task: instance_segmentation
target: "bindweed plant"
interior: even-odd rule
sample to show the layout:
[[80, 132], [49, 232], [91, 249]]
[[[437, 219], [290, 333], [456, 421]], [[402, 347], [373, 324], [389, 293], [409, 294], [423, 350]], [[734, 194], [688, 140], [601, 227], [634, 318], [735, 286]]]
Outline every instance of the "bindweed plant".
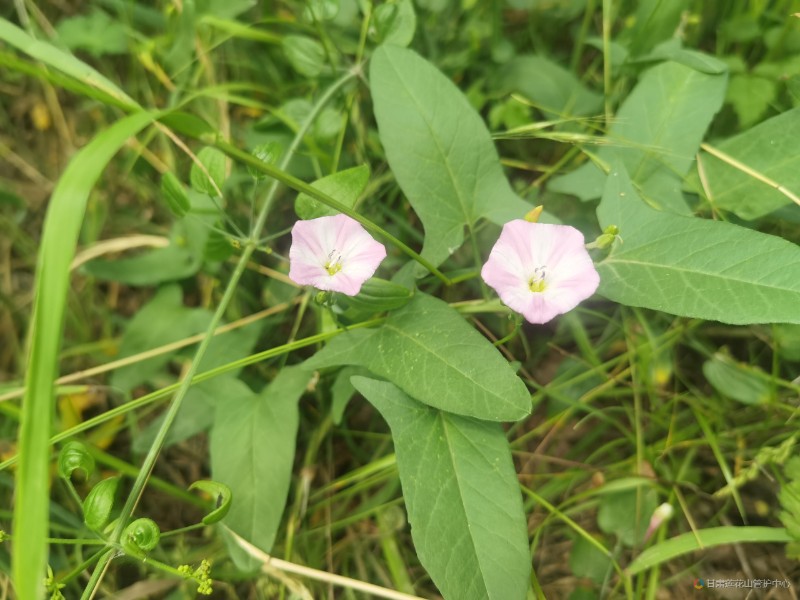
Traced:
[[[10, 551], [0, 556], [18, 599], [146, 595], [287, 598], [346, 597], [497, 599], [679, 596], [737, 573], [698, 571], [696, 550], [787, 543], [790, 559], [798, 556], [795, 437], [800, 286], [797, 74], [800, 30], [787, 2], [778, 2], [764, 18], [741, 8], [719, 13], [700, 2], [641, 2], [628, 14], [624, 3], [588, 0], [545, 9], [523, 3], [322, 0], [266, 6], [209, 0], [149, 5], [104, 1], [49, 28], [47, 10], [21, 1], [0, 25], [0, 56], [11, 85], [35, 84], [62, 101], [88, 103], [106, 125], [74, 154], [52, 190], [39, 240], [22, 380], [0, 388], [0, 408], [20, 432], [0, 468], [12, 490], [2, 518], [12, 517]], [[763, 573], [742, 559], [747, 578], [791, 582], [798, 565], [782, 555]], [[103, 213], [93, 193], [102, 178], [110, 196], [133, 197], [118, 216], [113, 197]], [[98, 341], [116, 334], [113, 361], [99, 360]], [[778, 485], [759, 494], [747, 490], [759, 476]], [[81, 303], [84, 294], [107, 311], [99, 317]], [[127, 294], [133, 307], [123, 320], [116, 299]], [[160, 234], [105, 238], [134, 228]], [[764, 57], [750, 71], [739, 55]], [[100, 388], [107, 399], [93, 405], [87, 398]], [[766, 27], [763, 44], [748, 29]], [[93, 314], [103, 327], [80, 327]], [[85, 330], [82, 343], [61, 343]]]

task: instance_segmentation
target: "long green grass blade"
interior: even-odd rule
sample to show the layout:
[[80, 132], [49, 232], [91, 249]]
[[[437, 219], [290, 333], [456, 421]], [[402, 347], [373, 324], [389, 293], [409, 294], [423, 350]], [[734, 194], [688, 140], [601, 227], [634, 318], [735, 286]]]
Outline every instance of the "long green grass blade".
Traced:
[[6, 42], [29, 56], [70, 76], [81, 82], [94, 88], [115, 100], [115, 103], [120, 104], [129, 110], [135, 110], [141, 108], [136, 101], [129, 96], [119, 87], [90, 66], [72, 55], [46, 42], [37, 40], [15, 25], [4, 19], [0, 19], [0, 39]]
[[12, 555], [13, 573], [17, 596], [21, 600], [32, 600], [41, 596], [47, 554], [50, 438], [54, 396], [54, 381], [57, 376], [57, 360], [61, 339], [69, 280], [69, 266], [73, 258], [89, 194], [107, 164], [127, 140], [152, 122], [154, 116], [148, 113], [137, 113], [121, 120], [97, 136], [73, 158], [57, 184], [50, 201], [45, 221], [37, 267], [35, 304], [29, 335], [29, 353], [25, 395], [23, 399], [19, 441], [20, 457], [16, 483]]
[[632, 576], [684, 554], [701, 549], [706, 549], [718, 545], [738, 543], [785, 543], [792, 540], [784, 528], [778, 528], [758, 526], [721, 526], [682, 534], [651, 547], [642, 552], [627, 568], [626, 572]]

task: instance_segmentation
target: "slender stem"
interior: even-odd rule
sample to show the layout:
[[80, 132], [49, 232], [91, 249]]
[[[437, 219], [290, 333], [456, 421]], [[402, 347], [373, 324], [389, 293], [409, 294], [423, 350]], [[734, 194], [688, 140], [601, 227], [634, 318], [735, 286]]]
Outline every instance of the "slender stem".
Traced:
[[603, 0], [602, 5], [602, 29], [603, 51], [603, 73], [604, 89], [605, 111], [605, 121], [606, 127], [610, 127], [612, 115], [611, 106], [611, 84], [612, 66], [610, 36], [612, 12], [612, 0]]
[[226, 142], [219, 140], [213, 143], [217, 148], [232, 157], [262, 172], [292, 188], [307, 195], [324, 204], [352, 218], [360, 223], [369, 231], [383, 238], [400, 249], [405, 254], [422, 265], [445, 284], [450, 285], [451, 281], [438, 269], [431, 263], [394, 236], [379, 226], [350, 208], [340, 203], [330, 196], [299, 179], [270, 164], [266, 163]]
[[[196, 375], [192, 383], [200, 383], [229, 372], [290, 352], [325, 341], [345, 332], [344, 328], [307, 337], [292, 343], [282, 345], [220, 366]], [[53, 445], [70, 438], [81, 432], [85, 431], [132, 411], [148, 405], [171, 394], [180, 388], [181, 383], [175, 383], [109, 410], [97, 416], [86, 420], [77, 425], [50, 438], [50, 444]], [[348, 326], [347, 330], [372, 327], [383, 322], [386, 318], [380, 317]], [[17, 463], [19, 456], [15, 455], [0, 463], [0, 472]]]
[[589, 0], [584, 11], [584, 15], [577, 38], [574, 43], [572, 56], [570, 65], [572, 73], [577, 73], [582, 51], [588, 31], [595, 9], [595, 0]]
[[200, 529], [207, 526], [206, 524], [201, 522], [202, 523], [197, 523], [176, 529], [161, 533], [160, 536], [162, 539], [168, 537], [195, 530]]
[[419, 597], [350, 578], [326, 572], [272, 557], [237, 535], [231, 532], [236, 542], [251, 556], [262, 562], [262, 570], [269, 574], [275, 575], [277, 570], [327, 583], [336, 586], [391, 600], [424, 600]]
[[277, 168], [270, 164], [260, 160], [251, 154], [243, 152], [234, 146], [218, 139], [215, 143], [216, 147], [232, 157], [241, 160], [272, 177], [273, 181], [266, 198], [265, 202], [251, 231], [251, 239], [255, 243], [259, 238], [279, 184], [283, 183], [296, 189], [288, 180], [294, 180], [310, 188], [308, 185], [285, 172], [288, 167], [295, 152], [302, 142], [309, 128], [324, 107], [339, 90], [351, 80], [357, 77], [361, 70], [355, 69], [346, 73], [331, 85], [317, 102], [300, 128], [296, 133], [280, 164]]
[[111, 561], [113, 559], [117, 552], [116, 548], [109, 548], [100, 558], [91, 575], [90, 579], [81, 596], [81, 600], [90, 600], [94, 597], [95, 591]]
[[[353, 103], [358, 92], [357, 88], [349, 96], [346, 105], [342, 121], [342, 126], [338, 137], [332, 162], [331, 174], [337, 172], [346, 133], [346, 126]], [[366, 43], [369, 25], [372, 14], [372, 1], [366, 3], [364, 10], [364, 16], [361, 29], [358, 48], [355, 60], [355, 64], [361, 64]]]
[[[168, 408], [163, 421], [149, 450], [123, 507], [116, 525], [108, 541], [112, 545], [118, 544], [124, 530], [142, 494], [171, 427], [182, 405], [184, 399], [195, 377], [197, 370], [234, 295], [239, 281], [246, 269], [251, 256], [255, 249], [265, 223], [280, 180], [275, 178], [251, 232], [250, 238], [237, 263], [222, 297], [190, 366]], [[332, 85], [320, 99], [296, 134], [282, 162], [280, 172], [287, 167], [293, 154], [299, 146], [316, 117], [339, 88], [357, 74], [351, 71]], [[101, 558], [83, 595], [91, 592], [92, 596], [114, 554], [111, 550]], [[246, 155], [260, 165], [266, 164], [250, 156]]]
[[121, 512], [116, 526], [110, 537], [112, 543], [118, 542], [131, 516], [147, 482], [172, 424], [175, 419], [196, 374], [200, 363], [213, 339], [213, 333], [219, 325], [235, 292], [239, 280], [246, 269], [247, 262], [255, 248], [255, 244], [248, 244], [245, 248], [233, 273], [223, 296], [213, 316], [206, 333], [184, 378], [166, 413], [163, 421], [150, 448]]
[[58, 580], [58, 583], [67, 583], [76, 577], [77, 577], [87, 568], [101, 557], [105, 550], [101, 549], [77, 566], [71, 571]]

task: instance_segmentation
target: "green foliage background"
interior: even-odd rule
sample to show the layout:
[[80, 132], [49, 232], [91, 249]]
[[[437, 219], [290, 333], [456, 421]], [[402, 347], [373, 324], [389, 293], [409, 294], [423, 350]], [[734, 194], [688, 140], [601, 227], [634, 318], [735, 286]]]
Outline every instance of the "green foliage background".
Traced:
[[[0, 155], [0, 436], [0, 525], [12, 537], [0, 545], [0, 577], [18, 598], [86, 598], [150, 586], [152, 597], [360, 598], [359, 582], [372, 582], [377, 597], [516, 598], [685, 597], [696, 578], [800, 581], [795, 418], [800, 387], [800, 173], [797, 148], [800, 89], [800, 2], [785, 0], [732, 3], [593, 0], [391, 0], [227, 1], [37, 3], [31, 0], [0, 7]], [[620, 231], [611, 244], [592, 251], [602, 281], [596, 297], [546, 326], [520, 325], [476, 276], [503, 224], [543, 204], [542, 222], [573, 224], [591, 241], [612, 225]], [[320, 301], [287, 278], [288, 231], [296, 218], [348, 213], [388, 246], [389, 256], [359, 297]], [[650, 523], [657, 506], [672, 506], [672, 519]], [[283, 560], [260, 570], [266, 553]]]

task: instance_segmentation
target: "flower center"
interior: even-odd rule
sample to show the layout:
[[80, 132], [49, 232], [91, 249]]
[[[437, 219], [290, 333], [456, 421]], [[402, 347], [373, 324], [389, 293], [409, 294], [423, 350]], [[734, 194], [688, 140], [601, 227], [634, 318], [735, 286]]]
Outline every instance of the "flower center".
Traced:
[[328, 254], [328, 259], [324, 266], [329, 275], [333, 276], [342, 270], [342, 257], [341, 253], [334, 249]]
[[545, 280], [546, 274], [546, 267], [542, 265], [535, 268], [532, 277], [529, 279], [528, 286], [531, 292], [536, 293], [543, 292], [546, 288], [546, 284]]

